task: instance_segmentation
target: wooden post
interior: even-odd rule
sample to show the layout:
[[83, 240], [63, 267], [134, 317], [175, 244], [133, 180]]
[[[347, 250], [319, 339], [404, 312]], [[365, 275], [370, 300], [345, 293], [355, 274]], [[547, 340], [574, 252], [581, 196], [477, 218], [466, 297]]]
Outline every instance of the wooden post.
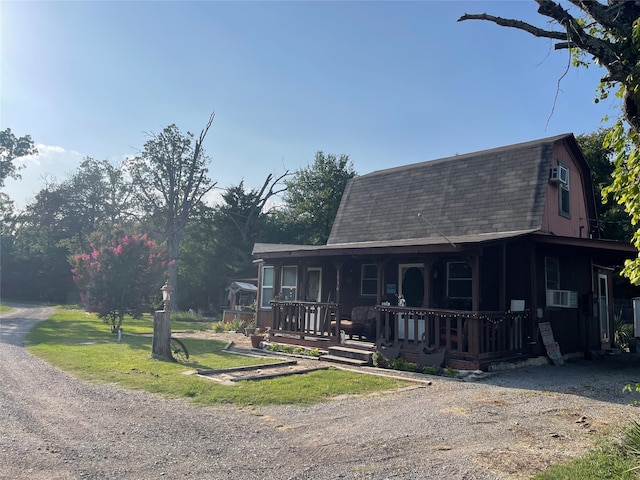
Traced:
[[154, 325], [152, 347], [152, 357], [161, 360], [171, 361], [172, 359], [170, 344], [171, 329], [170, 322], [170, 315], [169, 311], [161, 310], [163, 311], [155, 311], [154, 318]]

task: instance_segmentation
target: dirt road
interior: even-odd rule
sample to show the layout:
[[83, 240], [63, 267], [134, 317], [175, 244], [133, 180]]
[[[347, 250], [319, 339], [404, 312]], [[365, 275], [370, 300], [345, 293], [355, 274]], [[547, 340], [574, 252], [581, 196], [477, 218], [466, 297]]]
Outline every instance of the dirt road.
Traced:
[[560, 368], [549, 366], [505, 372], [471, 383], [434, 377], [431, 385], [368, 396], [343, 398], [311, 407], [273, 407], [242, 411], [232, 407], [207, 408], [193, 407], [180, 400], [166, 400], [147, 393], [125, 390], [109, 385], [95, 385], [81, 382], [29, 355], [22, 345], [22, 334], [35, 322], [50, 315], [51, 309], [24, 307], [0, 316], [0, 479], [149, 479], [154, 478], [227, 479], [515, 479], [526, 478], [549, 464], [569, 459], [590, 447], [598, 433], [608, 431], [625, 419], [638, 417], [640, 410], [625, 405], [630, 399], [621, 395], [622, 384], [640, 380], [639, 367], [612, 359], [600, 362], [580, 362]]

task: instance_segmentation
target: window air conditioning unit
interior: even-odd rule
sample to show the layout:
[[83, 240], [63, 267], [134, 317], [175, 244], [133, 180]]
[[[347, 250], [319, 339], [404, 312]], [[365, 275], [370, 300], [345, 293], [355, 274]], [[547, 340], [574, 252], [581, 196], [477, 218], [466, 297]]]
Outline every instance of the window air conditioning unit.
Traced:
[[548, 307], [577, 308], [577, 291], [559, 290], [546, 290], [547, 298], [546, 303]]
[[550, 176], [549, 181], [553, 183], [561, 183], [566, 185], [568, 183], [569, 173], [568, 168], [562, 165], [551, 167], [550, 172]]

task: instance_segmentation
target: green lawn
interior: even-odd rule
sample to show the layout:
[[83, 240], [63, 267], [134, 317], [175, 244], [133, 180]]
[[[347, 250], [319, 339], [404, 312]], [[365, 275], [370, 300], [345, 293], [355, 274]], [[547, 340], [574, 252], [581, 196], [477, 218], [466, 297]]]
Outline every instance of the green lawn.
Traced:
[[633, 469], [638, 467], [638, 458], [628, 454], [623, 447], [611, 444], [607, 444], [590, 452], [586, 455], [567, 464], [553, 466], [543, 472], [534, 476], [531, 480], [631, 480], [638, 479], [638, 471]]
[[[303, 374], [256, 381], [240, 381], [233, 385], [222, 385], [212, 380], [186, 374], [198, 368], [221, 368], [265, 363], [265, 359], [230, 354], [224, 351], [225, 342], [213, 340], [183, 339], [190, 354], [189, 362], [185, 364], [159, 361], [151, 358], [153, 322], [151, 318], [136, 319], [126, 318], [123, 324], [123, 335], [120, 343], [107, 326], [94, 315], [79, 311], [60, 311], [50, 319], [36, 325], [28, 334], [26, 340], [30, 352], [77, 377], [90, 381], [114, 383], [124, 387], [140, 389], [173, 397], [186, 397], [199, 404], [209, 405], [222, 404], [234, 404], [242, 406], [276, 404], [292, 404], [307, 405], [327, 400], [334, 396], [346, 394], [360, 394], [403, 387], [410, 383], [393, 379], [332, 369]], [[184, 322], [171, 325], [173, 330], [192, 330], [194, 326]]]
[[[252, 364], [265, 363], [265, 359], [240, 356], [224, 352], [225, 341], [183, 339], [190, 353], [189, 363], [183, 364], [159, 361], [150, 358], [153, 322], [150, 316], [140, 319], [125, 319], [123, 336], [120, 344], [107, 326], [93, 315], [78, 310], [72, 311], [65, 310], [57, 313], [50, 319], [40, 323], [29, 332], [26, 342], [30, 351], [54, 365], [78, 377], [89, 381], [114, 383], [127, 388], [141, 389], [171, 397], [184, 397], [197, 404], [210, 405], [232, 404], [245, 407], [250, 406], [285, 404], [310, 405], [344, 394], [361, 394], [404, 387], [410, 383], [393, 379], [332, 369], [303, 374], [256, 381], [241, 381], [231, 385], [222, 385], [217, 382], [185, 373], [192, 372], [198, 367], [209, 368], [221, 368]], [[629, 480], [638, 478], [637, 471], [628, 471], [638, 465], [638, 457], [628, 454], [626, 449], [612, 444], [607, 444], [566, 465], [556, 465], [535, 476], [532, 480]], [[202, 323], [176, 322], [171, 324], [174, 331], [201, 329]]]

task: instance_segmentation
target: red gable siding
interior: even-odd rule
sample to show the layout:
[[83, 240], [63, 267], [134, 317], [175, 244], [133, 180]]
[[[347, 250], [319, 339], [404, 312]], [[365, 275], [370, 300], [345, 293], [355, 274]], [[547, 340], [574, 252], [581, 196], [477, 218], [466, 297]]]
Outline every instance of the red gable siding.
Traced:
[[560, 214], [559, 199], [560, 185], [549, 182], [546, 188], [546, 200], [542, 223], [542, 231], [558, 236], [585, 238], [589, 238], [589, 226], [587, 205], [584, 188], [584, 175], [590, 175], [590, 171], [584, 171], [580, 165], [573, 157], [567, 148], [565, 142], [557, 142], [554, 147], [551, 167], [556, 166], [560, 163], [567, 166], [569, 170], [570, 204], [570, 219]]

